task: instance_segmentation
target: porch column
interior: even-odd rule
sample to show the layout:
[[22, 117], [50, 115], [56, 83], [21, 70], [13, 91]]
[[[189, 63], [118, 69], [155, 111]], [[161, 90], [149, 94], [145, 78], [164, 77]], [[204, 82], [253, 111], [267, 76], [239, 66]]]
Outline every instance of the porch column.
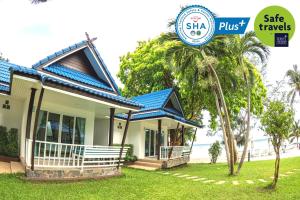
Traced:
[[117, 168], [119, 169], [122, 156], [125, 143], [125, 142], [127, 135], [129, 125], [132, 111], [130, 111], [128, 112], [128, 116], [127, 118], [125, 127], [123, 136], [122, 140], [120, 153], [119, 156], [119, 160]]
[[115, 108], [110, 108], [110, 119], [109, 134], [109, 146], [112, 146], [113, 144], [113, 140], [114, 126], [114, 122]]
[[184, 125], [182, 125], [181, 132], [181, 146], [184, 146]]
[[35, 88], [31, 88], [31, 92], [30, 99], [29, 103], [27, 116], [26, 131], [26, 135], [25, 139], [29, 139], [30, 137], [31, 123], [32, 119], [32, 115], [34, 102], [36, 91], [36, 89]]
[[157, 142], [157, 148], [156, 146], [157, 152], [157, 159], [160, 160], [160, 153], [161, 139], [161, 125], [162, 121], [160, 118], [158, 121], [158, 127]]
[[36, 134], [37, 130], [38, 122], [40, 111], [41, 106], [43, 98], [44, 92], [44, 88], [42, 88], [40, 94], [37, 107], [35, 117], [35, 119], [33, 133], [32, 149], [31, 156], [31, 169], [33, 172], [34, 168], [34, 154], [35, 148]]

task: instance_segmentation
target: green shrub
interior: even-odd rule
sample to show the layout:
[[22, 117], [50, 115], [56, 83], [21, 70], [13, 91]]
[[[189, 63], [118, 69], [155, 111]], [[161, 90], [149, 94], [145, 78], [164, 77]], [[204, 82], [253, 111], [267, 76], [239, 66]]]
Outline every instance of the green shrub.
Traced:
[[14, 157], [18, 157], [19, 153], [18, 136], [18, 130], [16, 129], [10, 129], [9, 133], [8, 131], [8, 136], [7, 140], [8, 138], [7, 149], [7, 153], [6, 151], [7, 156]]
[[[127, 151], [126, 155], [124, 159], [126, 161], [133, 162], [137, 160], [137, 156], [133, 155], [133, 151], [134, 147], [133, 144], [125, 144], [124, 147], [129, 147], [129, 149]], [[121, 146], [121, 144], [114, 144], [114, 146]]]
[[221, 145], [220, 145], [219, 141], [216, 141], [216, 142], [212, 144], [213, 145], [209, 148], [208, 152], [209, 150], [209, 155], [211, 159], [211, 163], [213, 163], [213, 164], [217, 162], [218, 157], [221, 155], [222, 151]]
[[7, 132], [7, 128], [3, 126], [0, 126], [0, 154], [6, 156], [14, 157], [18, 157], [19, 153], [18, 142], [18, 130], [16, 129], [11, 129], [8, 131]]

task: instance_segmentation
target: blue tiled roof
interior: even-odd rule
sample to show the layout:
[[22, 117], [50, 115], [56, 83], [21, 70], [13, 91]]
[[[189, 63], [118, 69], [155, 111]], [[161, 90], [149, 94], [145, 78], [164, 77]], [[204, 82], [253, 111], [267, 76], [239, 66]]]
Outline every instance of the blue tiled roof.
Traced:
[[[121, 96], [116, 95], [112, 95], [102, 92], [85, 88], [81, 86], [69, 83], [56, 78], [55, 78], [45, 75], [40, 74], [38, 71], [32, 68], [29, 68], [17, 65], [3, 61], [0, 61], [0, 67], [1, 75], [3, 71], [3, 73], [8, 74], [8, 77], [6, 76], [5, 80], [8, 80], [8, 85], [10, 81], [10, 70], [11, 70], [15, 73], [19, 73], [23, 75], [27, 75], [34, 76], [38, 79], [45, 83], [50, 82], [65, 86], [94, 95], [100, 97], [114, 101], [128, 106], [143, 107], [143, 105], [139, 104], [139, 103], [132, 100], [127, 99]], [[10, 88], [6, 86], [1, 86], [0, 91], [10, 92]]]
[[133, 106], [139, 107], [143, 107], [143, 105], [139, 104], [140, 103], [124, 98], [126, 97], [111, 95], [106, 93], [100, 92], [86, 88], [63, 81], [62, 80], [47, 76], [43, 75], [42, 76], [42, 80], [45, 82], [52, 82], [61, 85], [65, 86], [81, 91], [86, 92], [93, 95], [111, 100], [128, 105]]
[[5, 61], [0, 61], [0, 82], [2, 82], [8, 84], [10, 83], [10, 73], [9, 69], [12, 65], [12, 64]]
[[9, 87], [4, 85], [0, 85], [0, 93], [1, 91], [4, 92], [9, 92]]
[[[194, 126], [199, 127], [201, 128], [202, 126], [197, 123], [190, 120], [185, 119], [185, 118], [168, 112], [160, 109], [151, 112], [139, 113], [134, 113], [131, 118], [132, 121], [144, 120], [145, 119], [158, 118], [165, 117], [173, 119], [178, 121], [184, 123]], [[127, 118], [127, 114], [119, 114], [115, 116], [121, 119], [125, 119]]]
[[163, 107], [171, 94], [173, 91], [173, 89], [171, 87], [170, 89], [160, 90], [161, 91], [154, 92], [147, 94], [135, 97], [132, 98], [132, 100], [136, 101], [144, 105], [145, 106], [141, 111], [151, 110], [163, 108]]
[[56, 58], [57, 57], [69, 52], [72, 50], [79, 48], [87, 44], [87, 41], [85, 40], [80, 42], [63, 49], [54, 53], [39, 61], [33, 65], [32, 64], [33, 69], [34, 67], [35, 69], [49, 61], [50, 61]]
[[109, 91], [113, 91], [113, 89], [106, 84], [107, 83], [102, 82], [98, 79], [94, 78], [94, 77], [81, 72], [64, 66], [56, 63], [46, 67], [44, 70], [51, 72], [57, 75], [65, 77], [70, 79], [76, 81], [89, 85], [99, 88], [104, 89]]

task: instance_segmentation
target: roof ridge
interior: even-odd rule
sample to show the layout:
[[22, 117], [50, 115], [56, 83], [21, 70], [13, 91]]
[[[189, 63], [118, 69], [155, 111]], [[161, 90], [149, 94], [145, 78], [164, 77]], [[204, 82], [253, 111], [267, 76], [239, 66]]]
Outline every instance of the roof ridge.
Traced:
[[31, 66], [34, 68], [35, 68], [35, 69], [49, 61], [54, 59], [58, 57], [59, 56], [71, 51], [79, 48], [85, 45], [86, 43], [87, 45], [87, 40], [82, 40], [82, 41], [69, 46], [53, 53], [46, 57], [40, 60]]

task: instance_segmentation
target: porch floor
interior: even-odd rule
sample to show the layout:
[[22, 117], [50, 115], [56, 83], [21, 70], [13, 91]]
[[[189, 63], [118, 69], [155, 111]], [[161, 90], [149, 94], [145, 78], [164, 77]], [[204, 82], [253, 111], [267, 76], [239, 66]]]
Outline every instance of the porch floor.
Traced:
[[5, 173], [3, 174], [18, 173], [25, 173], [25, 169], [23, 165], [19, 162], [4, 162], [0, 161], [0, 174], [1, 174]]

